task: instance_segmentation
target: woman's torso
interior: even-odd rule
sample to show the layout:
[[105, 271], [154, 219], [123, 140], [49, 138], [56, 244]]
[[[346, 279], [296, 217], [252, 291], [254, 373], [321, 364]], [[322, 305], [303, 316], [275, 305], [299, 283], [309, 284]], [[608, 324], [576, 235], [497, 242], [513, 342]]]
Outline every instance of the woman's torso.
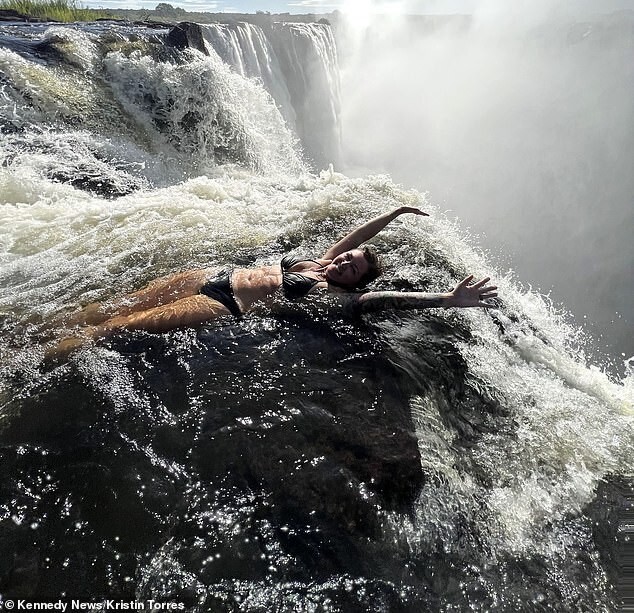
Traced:
[[[292, 273], [294, 277], [295, 282], [300, 281], [302, 276], [306, 278], [305, 287], [305, 294], [317, 288], [326, 288], [327, 284], [320, 273], [330, 260], [296, 260], [283, 270], [281, 264], [248, 269], [240, 268], [234, 269], [231, 278], [231, 285], [235, 299], [243, 312], [250, 310], [256, 302], [266, 305], [272, 303], [275, 298], [279, 296], [283, 287], [285, 274]], [[287, 278], [286, 286], [291, 279]]]

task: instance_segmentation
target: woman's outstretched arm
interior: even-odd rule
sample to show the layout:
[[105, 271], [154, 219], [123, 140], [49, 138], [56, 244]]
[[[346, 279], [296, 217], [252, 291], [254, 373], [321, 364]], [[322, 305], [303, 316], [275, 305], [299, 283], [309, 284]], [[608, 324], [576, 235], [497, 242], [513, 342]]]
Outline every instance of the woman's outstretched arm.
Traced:
[[355, 249], [368, 240], [375, 236], [392, 221], [402, 214], [411, 213], [419, 215], [428, 216], [428, 214], [415, 207], [402, 206], [391, 212], [383, 214], [374, 218], [355, 229], [329, 248], [323, 256], [323, 259], [333, 259], [342, 253], [352, 249]]
[[437, 293], [385, 291], [370, 292], [360, 295], [357, 299], [357, 303], [362, 312], [369, 312], [390, 309], [415, 309], [461, 307], [489, 307], [494, 306], [485, 300], [497, 297], [497, 286], [488, 286], [489, 277], [472, 283], [474, 275], [470, 275], [458, 284], [452, 291], [445, 293]]

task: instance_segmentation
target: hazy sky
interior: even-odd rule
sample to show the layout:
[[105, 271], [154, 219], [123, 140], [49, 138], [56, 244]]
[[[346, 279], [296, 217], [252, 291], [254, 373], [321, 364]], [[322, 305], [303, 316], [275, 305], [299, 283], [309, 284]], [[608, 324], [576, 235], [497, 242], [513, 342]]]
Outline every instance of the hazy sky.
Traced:
[[[300, 13], [326, 13], [336, 9], [354, 12], [360, 11], [411, 14], [439, 14], [472, 13], [478, 6], [494, 4], [496, 0], [285, 0], [269, 0], [265, 1], [249, 0], [84, 0], [79, 3], [88, 7], [134, 8], [146, 8], [153, 9], [161, 1], [166, 1], [175, 6], [191, 11], [255, 13], [257, 11]], [[634, 8], [634, 0], [569, 0], [565, 3], [579, 13], [609, 12], [614, 10]], [[528, 4], [544, 5], [549, 3], [556, 4], [558, 0], [536, 0]], [[526, 4], [528, 0], [516, 0], [520, 6]]]

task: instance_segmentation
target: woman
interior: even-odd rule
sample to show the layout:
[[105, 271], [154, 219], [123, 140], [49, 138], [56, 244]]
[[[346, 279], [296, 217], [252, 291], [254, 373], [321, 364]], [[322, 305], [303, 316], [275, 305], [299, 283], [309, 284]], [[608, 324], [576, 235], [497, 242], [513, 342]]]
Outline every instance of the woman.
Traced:
[[[57, 355], [65, 354], [82, 344], [87, 339], [104, 338], [119, 330], [145, 330], [151, 332], [164, 332], [178, 328], [196, 326], [222, 316], [232, 315], [238, 317], [252, 309], [256, 303], [268, 306], [282, 293], [288, 299], [297, 299], [317, 291], [350, 291], [362, 288], [381, 274], [380, 266], [372, 248], [360, 246], [373, 237], [401, 214], [428, 215], [419, 209], [411, 207], [401, 207], [391, 212], [381, 215], [360, 226], [332, 246], [317, 260], [296, 258], [286, 255], [279, 264], [249, 269], [235, 269], [231, 271], [220, 271], [216, 269], [195, 269], [157, 279], [141, 290], [113, 302], [95, 303], [85, 308], [68, 323], [85, 325], [79, 337], [64, 339], [53, 352]], [[448, 293], [440, 294], [383, 291], [349, 294], [362, 312], [392, 308], [469, 307], [491, 307], [485, 300], [497, 296], [496, 286], [488, 286], [489, 277], [476, 282], [469, 276]]]

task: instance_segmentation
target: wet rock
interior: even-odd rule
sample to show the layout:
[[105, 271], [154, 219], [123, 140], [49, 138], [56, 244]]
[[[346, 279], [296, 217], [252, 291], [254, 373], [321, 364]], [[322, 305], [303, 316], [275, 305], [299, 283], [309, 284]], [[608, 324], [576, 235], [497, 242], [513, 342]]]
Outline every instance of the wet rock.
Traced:
[[58, 22], [55, 20], [35, 17], [23, 14], [13, 9], [0, 9], [0, 22], [30, 22], [34, 23], [51, 22]]
[[60, 171], [49, 173], [49, 177], [54, 181], [71, 185], [76, 188], [89, 193], [106, 198], [114, 199], [137, 191], [141, 188], [140, 182], [137, 184], [122, 184], [104, 177], [96, 177], [88, 175], [74, 175]]
[[13, 9], [2, 9], [0, 12], [0, 21], [9, 21], [7, 22], [16, 21], [27, 21], [28, 19], [26, 16]]
[[[39, 576], [38, 569], [40, 562], [39, 552], [28, 540], [30, 530], [25, 527], [23, 529], [14, 531], [14, 535], [3, 539], [3, 541], [14, 541], [14, 548], [12, 555], [4, 556], [0, 573], [0, 589], [8, 596], [20, 598], [29, 598], [35, 595]], [[2, 542], [2, 549], [8, 548], [6, 542]]]
[[134, 21], [133, 24], [134, 25], [142, 26], [151, 29], [159, 30], [168, 28], [173, 26], [173, 24], [161, 22], [147, 21]]
[[201, 26], [197, 24], [189, 22], [182, 22], [173, 27], [168, 34], [166, 38], [166, 44], [179, 49], [192, 48], [197, 50], [206, 55], [210, 55], [207, 51]]

